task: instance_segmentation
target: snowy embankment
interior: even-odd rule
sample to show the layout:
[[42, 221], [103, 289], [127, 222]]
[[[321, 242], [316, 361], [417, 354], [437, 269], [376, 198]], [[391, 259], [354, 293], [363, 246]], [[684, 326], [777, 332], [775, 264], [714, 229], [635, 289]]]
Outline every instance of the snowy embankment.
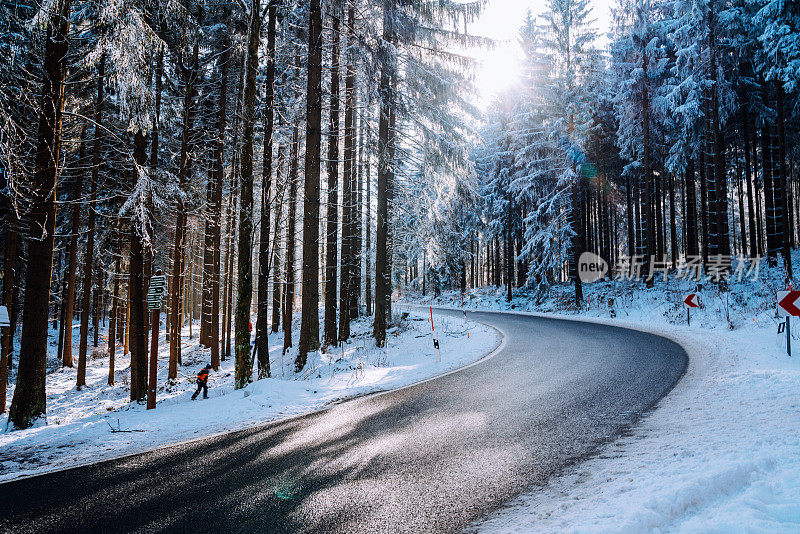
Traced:
[[[176, 383], [168, 386], [166, 376], [169, 348], [162, 331], [159, 347], [159, 383], [157, 409], [147, 411], [144, 405], [129, 402], [129, 357], [117, 355], [116, 386], [107, 386], [108, 355], [102, 350], [87, 365], [87, 386], [78, 391], [75, 387], [76, 368], [62, 368], [53, 354], [49, 359], [47, 381], [47, 423], [22, 431], [6, 431], [7, 414], [0, 416], [0, 482], [16, 478], [140, 452], [193, 439], [246, 428], [318, 410], [343, 399], [411, 384], [474, 362], [491, 352], [500, 342], [499, 334], [493, 329], [464, 319], [443, 317], [433, 313], [441, 348], [441, 362], [435, 362], [429, 317], [412, 311], [408, 317], [389, 329], [386, 349], [376, 349], [370, 335], [371, 323], [365, 319], [353, 322], [351, 342], [328, 354], [312, 353], [302, 373], [293, 373], [295, 348], [282, 355], [283, 332], [271, 335], [269, 340], [272, 378], [258, 380], [241, 390], [233, 389], [234, 359], [223, 361], [219, 371], [210, 374], [208, 399], [191, 401], [195, 373], [210, 360], [210, 350], [198, 347], [196, 326], [193, 340], [188, 337], [188, 327], [183, 330], [183, 360]], [[13, 384], [9, 392], [9, 400], [13, 394]]]
[[[613, 320], [608, 302], [611, 284], [584, 286], [595, 305], [580, 313], [582, 319], [632, 327], [671, 338], [685, 346], [690, 358], [686, 374], [666, 397], [626, 434], [603, 447], [595, 456], [570, 468], [543, 487], [534, 487], [468, 530], [482, 532], [800, 532], [800, 329], [795, 319], [793, 326], [794, 359], [786, 355], [785, 334], [777, 334], [774, 291], [783, 281], [766, 275], [759, 282], [734, 282], [728, 295], [721, 295], [708, 285], [702, 290], [704, 307], [693, 315], [691, 328], [686, 326], [686, 315], [677, 297], [697, 288], [687, 282], [675, 282], [659, 291], [643, 291], [617, 287]], [[499, 298], [484, 291], [472, 296], [472, 308], [511, 308]], [[514, 309], [536, 309], [523, 298], [514, 301]], [[543, 305], [556, 307], [553, 298]]]

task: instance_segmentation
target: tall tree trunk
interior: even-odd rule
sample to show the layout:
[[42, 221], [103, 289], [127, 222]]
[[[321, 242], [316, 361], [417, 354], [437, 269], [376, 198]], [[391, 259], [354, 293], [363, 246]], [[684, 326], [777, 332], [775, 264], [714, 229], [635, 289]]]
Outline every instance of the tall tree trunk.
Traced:
[[719, 89], [717, 81], [717, 52], [715, 19], [712, 2], [710, 15], [711, 19], [709, 36], [711, 53], [710, 64], [711, 80], [713, 84], [711, 91], [711, 119], [713, 126], [713, 161], [715, 188], [716, 213], [717, 217], [716, 227], [717, 243], [717, 254], [727, 257], [731, 255], [730, 233], [728, 215], [728, 192], [725, 155], [725, 142], [719, 112]]
[[35, 165], [30, 187], [28, 223], [28, 258], [25, 286], [22, 327], [17, 382], [8, 419], [16, 429], [29, 428], [36, 419], [46, 413], [45, 379], [49, 298], [53, 256], [59, 157], [61, 144], [61, 123], [64, 95], [65, 60], [68, 49], [68, 35], [70, 12], [70, 0], [57, 0], [51, 8], [44, 54], [44, 77], [39, 109], [39, 121], [36, 145]]
[[226, 296], [224, 304], [223, 321], [223, 342], [222, 361], [231, 356], [231, 337], [233, 305], [234, 259], [234, 251], [237, 246], [237, 235], [238, 213], [241, 143], [240, 122], [244, 97], [244, 80], [245, 58], [242, 56], [240, 64], [241, 70], [237, 75], [239, 80], [233, 126], [234, 147], [232, 160], [232, 183], [230, 189], [231, 200], [228, 205], [228, 230], [226, 234], [228, 238], [226, 265]]
[[[182, 194], [178, 194], [176, 205], [176, 218], [172, 259], [172, 277], [170, 289], [170, 307], [169, 311], [171, 320], [170, 353], [168, 372], [168, 380], [177, 380], [177, 366], [181, 359], [181, 308], [186, 241], [186, 227], [187, 223], [186, 210]], [[191, 153], [193, 149], [194, 88], [198, 62], [198, 43], [195, 43], [190, 65], [183, 66], [179, 60], [184, 80], [183, 121], [180, 156], [180, 163], [178, 181], [180, 190], [185, 193], [192, 164]]]
[[296, 122], [293, 128], [290, 169], [288, 178], [289, 182], [289, 195], [288, 216], [286, 232], [286, 252], [285, 273], [284, 308], [283, 326], [284, 338], [283, 353], [292, 346], [292, 319], [294, 303], [295, 275], [295, 257], [296, 245], [295, 241], [296, 225], [296, 213], [298, 190], [299, 127]]
[[342, 202], [343, 206], [342, 229], [342, 252], [340, 282], [339, 339], [345, 342], [350, 336], [350, 321], [354, 314], [352, 308], [354, 300], [352, 295], [355, 269], [355, 182], [354, 163], [355, 155], [356, 69], [354, 55], [354, 35], [355, 13], [354, 6], [350, 4], [347, 11], [348, 15], [347, 32], [347, 59], [345, 85], [344, 159], [343, 166], [343, 183]]
[[512, 218], [514, 202], [509, 188], [508, 193], [507, 204], [508, 204], [506, 216], [506, 266], [507, 270], [506, 289], [506, 301], [510, 303], [513, 297], [512, 292], [514, 276], [513, 243], [513, 222]]
[[[369, 150], [367, 150], [365, 157], [365, 177], [366, 195], [365, 208], [366, 210], [365, 219], [365, 296], [366, 312], [367, 316], [371, 316], [373, 311], [373, 306], [371, 270], [371, 225], [372, 221], [371, 214], [371, 172]], [[366, 144], [370, 145], [370, 112], [368, 107], [368, 114], [364, 126], [366, 129]], [[415, 262], [415, 273], [417, 269]], [[418, 272], [414, 277], [418, 277]]]
[[111, 311], [108, 330], [108, 346], [109, 358], [108, 385], [113, 387], [115, 380], [115, 363], [116, 341], [115, 333], [118, 313], [120, 268], [122, 251], [120, 241], [119, 230], [116, 225], [114, 230], [116, 247], [115, 248], [114, 277], [112, 303]]
[[8, 374], [13, 346], [15, 308], [14, 287], [16, 280], [16, 270], [19, 224], [13, 200], [9, 196], [8, 209], [6, 220], [6, 234], [4, 259], [2, 305], [7, 309], [11, 325], [5, 328], [0, 328], [0, 414], [5, 413], [6, 405]]
[[[363, 140], [363, 112], [358, 119], [356, 149], [354, 153], [354, 160], [355, 164], [351, 172], [354, 184], [353, 195], [353, 234], [352, 263], [353, 267], [350, 297], [351, 297], [350, 314], [351, 321], [357, 319], [360, 312], [361, 297], [363, 241], [362, 237], [363, 223], [363, 180], [361, 159]], [[357, 87], [353, 87], [355, 97], [354, 108], [358, 110]]]
[[677, 220], [675, 196], [675, 178], [673, 173], [669, 173], [669, 195], [671, 224], [669, 224], [670, 230], [670, 244], [672, 268], [677, 269], [678, 248], [677, 227]]
[[276, 29], [277, 7], [276, 2], [270, 2], [268, 10], [267, 49], [267, 65], [264, 110], [264, 139], [262, 181], [262, 196], [260, 230], [259, 256], [258, 309], [256, 327], [256, 350], [258, 357], [258, 379], [270, 377], [269, 345], [268, 341], [269, 327], [269, 304], [268, 295], [270, 262], [271, 256], [269, 236], [270, 230], [270, 197], [272, 173], [274, 110], [273, 111], [276, 54]]
[[744, 202], [744, 190], [746, 178], [742, 170], [742, 161], [738, 153], [738, 148], [734, 148], [734, 156], [736, 167], [736, 169], [738, 205], [739, 209], [740, 233], [741, 236], [740, 241], [741, 246], [740, 253], [742, 256], [746, 256], [748, 252], [748, 248], [747, 244], [748, 240], [746, 229], [746, 218]]
[[[651, 152], [650, 119], [650, 98], [649, 89], [645, 83], [642, 92], [642, 116], [643, 138], [643, 175], [644, 211], [643, 216], [645, 228], [644, 243], [645, 256], [644, 261], [644, 270], [649, 276], [650, 259], [656, 254], [655, 231], [655, 222], [653, 210], [653, 200], [654, 196], [653, 185], [654, 179]], [[646, 282], [647, 287], [653, 287], [654, 282], [653, 278], [648, 276]], [[647, 73], [647, 57], [643, 61], [645, 73]]]
[[[147, 364], [145, 314], [143, 233], [145, 231], [134, 218], [131, 222], [130, 236], [129, 283], [129, 335], [131, 354], [131, 400], [141, 401], [145, 399], [147, 387]], [[146, 162], [146, 139], [142, 131], [137, 131], [134, 138], [134, 160], [142, 168]]]
[[784, 108], [784, 90], [782, 82], [773, 82], [775, 86], [777, 115], [777, 139], [778, 149], [777, 154], [779, 161], [777, 166], [779, 175], [776, 177], [775, 198], [776, 205], [780, 206], [781, 214], [778, 222], [782, 236], [782, 243], [781, 250], [788, 279], [793, 279], [791, 255], [791, 243], [794, 229], [789, 225], [791, 205], [789, 199], [791, 195], [790, 190], [790, 182], [788, 178], [786, 164], [786, 142]]
[[242, 131], [240, 195], [238, 259], [237, 277], [238, 281], [235, 315], [235, 389], [243, 388], [252, 381], [252, 354], [250, 348], [250, 309], [252, 301], [252, 256], [253, 220], [253, 154], [256, 82], [258, 66], [258, 49], [260, 41], [261, 17], [259, 0], [252, 0], [250, 10], [251, 15], [244, 79], [244, 95], [242, 113]]
[[[218, 370], [220, 365], [220, 288], [221, 266], [221, 228], [223, 176], [222, 155], [222, 148], [215, 159], [213, 206], [211, 236], [212, 257], [210, 291], [210, 320], [207, 343], [210, 348], [211, 363], [213, 370]], [[222, 125], [220, 138], [217, 143], [224, 145], [224, 127]]]
[[283, 214], [283, 204], [284, 198], [288, 185], [284, 182], [281, 187], [280, 199], [277, 198], [277, 190], [278, 184], [282, 182], [281, 176], [284, 165], [284, 145], [280, 144], [278, 150], [278, 155], [276, 177], [276, 186], [275, 219], [273, 239], [273, 249], [272, 254], [273, 262], [273, 288], [271, 333], [277, 333], [280, 327], [281, 313], [282, 291], [281, 292], [282, 283], [280, 272], [281, 263], [280, 259], [279, 236]]
[[[73, 367], [72, 340], [72, 326], [74, 310], [77, 261], [78, 236], [80, 228], [81, 208], [81, 200], [84, 172], [81, 168], [78, 172], [76, 184], [74, 185], [72, 197], [74, 202], [70, 237], [67, 273], [66, 296], [63, 303], [64, 312], [62, 322], [63, 334], [62, 366]], [[80, 166], [85, 165], [85, 157], [86, 133], [84, 128], [79, 155]]]
[[238, 219], [235, 214], [238, 212], [239, 200], [239, 179], [237, 167], [234, 164], [233, 182], [232, 186], [233, 196], [229, 205], [229, 225], [230, 231], [228, 237], [226, 274], [226, 293], [224, 318], [225, 330], [224, 348], [222, 360], [231, 357], [231, 342], [233, 299], [234, 271], [234, 260], [236, 256], [234, 252], [237, 245], [237, 237]]
[[763, 180], [763, 167], [762, 170], [762, 180], [759, 180], [759, 175], [758, 171], [759, 167], [758, 150], [758, 128], [754, 127], [752, 134], [752, 150], [753, 180], [756, 226], [757, 248], [757, 255], [763, 255], [765, 246], [764, 231], [764, 222], [762, 208], [761, 192]]
[[94, 297], [92, 321], [93, 321], [93, 347], [97, 348], [99, 344], [99, 322], [103, 312], [102, 310], [104, 287], [105, 282], [103, 277], [104, 271], [104, 267], [102, 262], [99, 258], [95, 265], [96, 269], [96, 273], [95, 277], [97, 281]]
[[695, 165], [694, 158], [690, 155], [688, 159], [685, 175], [685, 206], [686, 233], [684, 249], [688, 257], [697, 257], [699, 254], [699, 241], [697, 223], [697, 209], [695, 175]]
[[704, 265], [708, 263], [709, 251], [709, 203], [707, 187], [705, 153], [704, 142], [701, 142], [699, 162], [700, 176], [700, 202], [702, 245], [702, 256]]
[[[744, 178], [746, 182], [747, 192], [747, 204], [749, 233], [750, 237], [749, 244], [749, 254], [751, 258], [755, 258], [758, 253], [758, 238], [756, 228], [756, 223], [753, 188], [753, 170], [751, 166], [750, 149], [750, 126], [747, 106], [744, 102], [741, 106], [742, 134], [744, 145], [745, 167], [745, 174]], [[743, 254], [748, 254], [745, 250]]]
[[[379, 163], [378, 168], [377, 194], [376, 247], [375, 270], [375, 314], [373, 328], [373, 333], [377, 347], [383, 347], [386, 341], [386, 330], [389, 317], [391, 278], [389, 259], [389, 196], [391, 188], [393, 157], [392, 145], [394, 137], [390, 131], [390, 120], [394, 103], [391, 84], [393, 77], [393, 68], [392, 57], [385, 57], [381, 67], [380, 86], [380, 110], [378, 140]], [[383, 41], [389, 49], [393, 46], [394, 38], [395, 0], [384, 0]], [[386, 56], [390, 56], [391, 50], [386, 50]]]
[[319, 0], [310, 0], [307, 83], [306, 140], [305, 163], [303, 253], [301, 326], [297, 357], [295, 361], [295, 370], [299, 373], [305, 366], [308, 352], [319, 349], [319, 244], [320, 206], [321, 115], [322, 101], [322, 14]]
[[328, 346], [337, 344], [337, 315], [338, 233], [339, 187], [338, 183], [339, 167], [339, 125], [340, 121], [339, 100], [340, 52], [341, 38], [339, 17], [341, 13], [338, 8], [332, 17], [331, 44], [329, 132], [328, 139], [328, 160], [327, 164], [328, 188], [326, 218], [325, 304], [324, 319], [324, 346]]
[[774, 200], [774, 189], [773, 174], [774, 168], [773, 159], [774, 159], [772, 126], [769, 121], [765, 116], [761, 138], [762, 148], [762, 173], [764, 186], [766, 234], [767, 253], [769, 261], [774, 265], [780, 246], [778, 242], [778, 234], [777, 223], [778, 215]]
[[91, 181], [88, 214], [88, 230], [83, 272], [83, 292], [79, 348], [79, 357], [76, 384], [78, 390], [86, 384], [86, 364], [88, 345], [89, 312], [91, 299], [92, 285], [92, 268], [95, 256], [94, 252], [95, 230], [95, 204], [99, 178], [100, 152], [102, 137], [102, 116], [104, 92], [104, 66], [105, 60], [104, 55], [99, 59], [97, 77], [97, 92], [95, 106], [95, 126]]
[[633, 197], [633, 193], [632, 189], [633, 185], [629, 175], [626, 178], [626, 200], [627, 206], [626, 213], [627, 217], [628, 247], [628, 254], [630, 258], [635, 255], [637, 251], [635, 239], [634, 216]]
[[224, 158], [225, 136], [227, 117], [227, 98], [228, 64], [230, 60], [229, 47], [226, 42], [220, 57], [220, 82], [218, 102], [217, 131], [217, 136], [214, 142], [214, 158], [213, 187], [210, 219], [210, 232], [211, 258], [209, 290], [209, 316], [207, 327], [207, 344], [211, 349], [211, 365], [214, 370], [218, 370], [220, 365], [220, 288], [221, 266], [221, 225], [224, 170]]

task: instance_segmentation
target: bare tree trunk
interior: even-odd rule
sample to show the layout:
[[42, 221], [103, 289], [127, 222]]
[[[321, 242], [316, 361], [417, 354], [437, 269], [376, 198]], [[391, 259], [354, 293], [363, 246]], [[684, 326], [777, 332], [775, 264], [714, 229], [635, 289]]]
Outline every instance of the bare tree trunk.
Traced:
[[[145, 400], [147, 385], [147, 354], [146, 350], [147, 332], [145, 326], [144, 261], [144, 253], [142, 240], [145, 229], [140, 227], [135, 219], [131, 221], [130, 239], [129, 282], [129, 335], [131, 354], [131, 400]], [[135, 134], [134, 143], [134, 158], [139, 167], [143, 167], [146, 162], [146, 138], [140, 130]]]
[[347, 59], [345, 83], [344, 155], [343, 169], [342, 212], [342, 243], [339, 306], [339, 340], [346, 341], [350, 336], [350, 321], [353, 316], [353, 301], [355, 261], [355, 175], [354, 171], [355, 147], [356, 68], [353, 48], [355, 39], [354, 33], [355, 15], [355, 8], [351, 3], [348, 7], [347, 38]]
[[278, 149], [278, 155], [276, 177], [276, 193], [272, 258], [273, 258], [273, 283], [272, 316], [271, 329], [272, 333], [277, 333], [280, 329], [282, 293], [281, 291], [282, 285], [280, 266], [281, 262], [280, 257], [279, 238], [283, 213], [283, 204], [284, 198], [288, 185], [284, 182], [281, 187], [280, 199], [278, 197], [277, 188], [281, 181], [281, 176], [284, 164], [284, 146], [281, 144]]
[[673, 270], [677, 268], [678, 250], [677, 227], [677, 222], [678, 220], [676, 212], [675, 191], [675, 177], [673, 173], [669, 173], [669, 195], [671, 224], [669, 224], [670, 230], [670, 243], [672, 266]]
[[262, 194], [259, 251], [258, 308], [256, 327], [256, 336], [255, 347], [258, 358], [258, 379], [270, 377], [269, 342], [269, 302], [268, 297], [270, 262], [271, 257], [269, 236], [270, 230], [270, 197], [272, 173], [274, 110], [274, 94], [276, 51], [276, 29], [277, 7], [276, 2], [271, 2], [268, 9], [267, 50], [267, 67], [265, 89], [264, 114], [264, 142], [262, 176]]
[[[755, 258], [758, 254], [757, 250], [758, 238], [756, 228], [756, 223], [754, 202], [752, 170], [750, 154], [750, 128], [747, 105], [744, 102], [741, 106], [742, 134], [744, 143], [745, 167], [745, 174], [744, 178], [746, 182], [747, 192], [748, 220], [748, 224], [750, 237], [749, 244], [749, 254], [751, 258]], [[747, 254], [747, 250], [743, 253]]]
[[[642, 109], [643, 145], [643, 175], [645, 200], [643, 204], [645, 208], [644, 218], [645, 228], [645, 272], [649, 272], [650, 260], [655, 253], [655, 223], [653, 209], [653, 183], [654, 179], [651, 152], [650, 121], [650, 98], [649, 89], [645, 83], [642, 89], [641, 105]], [[648, 60], [646, 54], [642, 61], [646, 78]], [[647, 287], [653, 287], [654, 281], [650, 276], [646, 282]]]
[[[358, 119], [356, 142], [356, 147], [354, 151], [354, 166], [352, 170], [354, 189], [352, 194], [354, 208], [352, 212], [353, 220], [353, 234], [352, 261], [353, 269], [350, 296], [351, 300], [350, 311], [350, 317], [352, 321], [358, 318], [360, 311], [361, 298], [363, 241], [362, 237], [363, 185], [363, 178], [361, 160], [361, 156], [363, 140], [363, 113]], [[357, 88], [354, 87], [354, 107], [358, 110]]]
[[244, 94], [242, 114], [242, 124], [241, 171], [239, 224], [238, 263], [237, 267], [238, 281], [235, 315], [235, 389], [241, 389], [252, 381], [252, 354], [250, 348], [250, 309], [252, 301], [252, 253], [251, 248], [253, 236], [253, 154], [256, 80], [258, 65], [258, 48], [260, 40], [261, 17], [259, 0], [252, 0], [250, 10], [250, 24], [244, 78]]
[[[172, 276], [170, 302], [171, 329], [170, 340], [170, 354], [168, 372], [168, 380], [177, 380], [177, 366], [181, 359], [181, 321], [182, 281], [185, 259], [186, 231], [187, 219], [183, 196], [178, 194], [176, 209], [176, 218], [172, 259]], [[179, 66], [182, 71], [184, 80], [183, 121], [180, 156], [180, 163], [178, 180], [180, 189], [185, 192], [192, 164], [194, 104], [195, 83], [198, 70], [198, 63], [199, 45], [195, 42], [192, 56], [191, 65], [184, 66], [179, 59]]]
[[284, 303], [284, 313], [283, 322], [284, 340], [283, 353], [292, 346], [292, 321], [294, 298], [295, 272], [295, 251], [296, 245], [295, 240], [298, 173], [299, 131], [299, 126], [295, 123], [293, 128], [291, 156], [289, 179], [289, 196], [288, 217], [286, 233], [286, 251]]
[[228, 65], [230, 55], [226, 46], [221, 57], [220, 88], [218, 108], [218, 129], [214, 156], [215, 162], [213, 191], [212, 195], [211, 236], [212, 255], [210, 299], [210, 330], [208, 334], [208, 344], [211, 348], [211, 365], [214, 370], [218, 370], [220, 365], [220, 337], [219, 333], [220, 317], [221, 235], [222, 196], [223, 192], [224, 166], [224, 153], [226, 124]]
[[699, 256], [699, 239], [697, 227], [697, 210], [694, 157], [689, 156], [687, 167], [685, 174], [686, 202], [686, 211], [685, 215], [686, 221], [686, 241], [685, 248], [687, 256], [694, 257]]
[[[383, 347], [386, 341], [386, 330], [390, 310], [391, 286], [389, 256], [389, 197], [392, 185], [393, 149], [392, 151], [393, 136], [390, 131], [390, 120], [393, 113], [393, 98], [391, 84], [393, 77], [391, 57], [385, 59], [381, 69], [380, 86], [380, 110], [378, 140], [378, 150], [379, 158], [377, 188], [376, 252], [375, 267], [375, 314], [373, 328], [373, 333], [377, 347]], [[390, 47], [394, 41], [394, 0], [384, 0], [384, 17], [383, 40]]]
[[338, 182], [339, 168], [339, 134], [340, 112], [339, 108], [340, 62], [340, 48], [341, 44], [340, 21], [339, 17], [341, 13], [338, 9], [333, 15], [331, 36], [330, 99], [327, 173], [328, 177], [328, 187], [326, 221], [326, 259], [324, 329], [324, 346], [336, 345], [338, 339], [337, 332], [337, 314], [338, 236], [338, 207], [339, 186]]
[[781, 250], [787, 275], [790, 281], [793, 277], [791, 255], [791, 245], [793, 234], [793, 229], [789, 223], [790, 219], [791, 203], [789, 199], [791, 195], [786, 163], [786, 142], [784, 108], [784, 90], [782, 82], [773, 82], [776, 87], [777, 96], [776, 100], [777, 116], [778, 156], [779, 160], [778, 169], [779, 175], [776, 180], [776, 204], [780, 205], [781, 213], [780, 224], [782, 232], [782, 245]]
[[[70, 237], [67, 273], [66, 297], [63, 303], [64, 315], [62, 322], [63, 334], [62, 366], [73, 367], [72, 342], [72, 326], [74, 311], [77, 259], [78, 234], [80, 229], [81, 207], [80, 199], [82, 191], [84, 173], [81, 168], [78, 173], [72, 196], [74, 202]], [[84, 128], [79, 156], [80, 166], [84, 165], [85, 159], [86, 132]]]
[[102, 122], [102, 112], [104, 93], [104, 65], [105, 59], [102, 55], [98, 63], [97, 81], [97, 92], [95, 106], [95, 126], [91, 181], [88, 214], [88, 230], [83, 273], [83, 291], [79, 349], [79, 356], [76, 385], [79, 391], [86, 383], [86, 364], [88, 345], [89, 314], [91, 302], [92, 282], [92, 265], [95, 258], [94, 250], [95, 232], [95, 208], [94, 204], [96, 200], [99, 177], [100, 151], [102, 136], [101, 128]]
[[[235, 108], [233, 132], [234, 137], [233, 172], [232, 184], [229, 191], [231, 198], [228, 205], [227, 218], [227, 242], [225, 293], [223, 317], [223, 340], [222, 361], [231, 356], [230, 346], [232, 323], [231, 325], [232, 314], [234, 267], [234, 250], [236, 246], [236, 239], [238, 218], [236, 216], [238, 209], [239, 175], [239, 165], [240, 153], [238, 148], [239, 130], [239, 119], [243, 99], [244, 83], [244, 78], [240, 73], [238, 77], [239, 81]], [[244, 59], [241, 64], [244, 71]]]
[[99, 344], [99, 322], [101, 314], [102, 298], [104, 279], [103, 280], [104, 268], [102, 262], [99, 258], [95, 264], [96, 269], [96, 273], [95, 277], [97, 281], [94, 297], [92, 321], [93, 321], [93, 347], [97, 348]]
[[11, 198], [9, 198], [9, 207], [6, 220], [6, 236], [4, 262], [2, 303], [7, 309], [11, 325], [5, 328], [0, 328], [0, 414], [5, 413], [6, 407], [7, 384], [13, 343], [15, 309], [14, 286], [16, 279], [16, 270], [19, 223], [17, 218], [16, 209]]
[[309, 41], [307, 77], [307, 99], [306, 122], [303, 249], [301, 326], [297, 357], [295, 361], [295, 371], [300, 372], [305, 366], [308, 352], [317, 350], [320, 346], [319, 337], [319, 236], [320, 214], [320, 178], [322, 87], [322, 16], [320, 0], [310, 0], [309, 19]]
[[64, 75], [70, 12], [70, 0], [57, 0], [51, 9], [44, 55], [44, 80], [40, 100], [35, 165], [30, 186], [30, 199], [28, 219], [28, 257], [36, 261], [28, 261], [25, 282], [25, 293], [17, 383], [8, 419], [16, 429], [29, 428], [35, 420], [46, 413], [45, 375], [50, 284], [53, 256], [59, 157], [61, 144], [61, 121], [64, 97]]
[[[365, 289], [366, 315], [371, 316], [373, 312], [372, 297], [373, 292], [371, 275], [371, 225], [372, 221], [371, 216], [371, 179], [369, 150], [367, 150], [365, 156], [366, 207], [365, 221]], [[369, 145], [370, 133], [369, 127], [370, 123], [369, 110], [368, 115], [364, 125], [366, 129], [366, 144]]]
[[120, 267], [122, 251], [120, 245], [120, 237], [118, 234], [119, 229], [115, 227], [116, 257], [114, 264], [114, 277], [112, 305], [108, 331], [109, 371], [108, 369], [108, 385], [113, 386], [115, 381], [115, 357], [116, 341], [115, 334], [118, 310]]

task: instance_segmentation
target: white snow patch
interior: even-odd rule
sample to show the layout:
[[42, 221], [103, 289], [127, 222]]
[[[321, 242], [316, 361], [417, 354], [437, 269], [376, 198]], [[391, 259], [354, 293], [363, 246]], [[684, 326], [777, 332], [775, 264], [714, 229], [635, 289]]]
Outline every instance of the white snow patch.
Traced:
[[775, 349], [775, 334], [752, 328], [731, 332], [699, 332], [684, 328], [649, 328], [640, 323], [621, 323], [680, 341], [690, 355], [687, 373], [671, 393], [627, 435], [606, 446], [597, 456], [570, 469], [543, 488], [532, 489], [471, 528], [480, 532], [570, 531], [575, 532], [800, 532], [800, 362]]
[[[558, 532], [800, 532], [800, 320], [792, 321], [794, 359], [786, 355], [785, 334], [778, 334], [775, 313], [775, 291], [783, 288], [780, 272], [763, 272], [758, 282], [732, 282], [728, 293], [719, 293], [711, 283], [701, 289], [703, 308], [693, 311], [691, 328], [687, 327], [682, 297], [698, 289], [692, 281], [670, 281], [648, 291], [634, 285], [604, 282], [583, 286], [589, 305], [580, 311], [571, 309], [571, 287], [559, 286], [541, 302], [522, 292], [507, 304], [503, 288], [475, 290], [465, 297], [463, 306], [473, 309], [513, 310], [543, 310], [559, 316], [629, 327], [665, 336], [679, 342], [690, 356], [686, 374], [663, 400], [626, 434], [601, 449], [595, 456], [566, 470], [542, 487], [534, 487], [469, 527], [468, 531], [499, 533]], [[413, 300], [462, 306], [461, 295], [447, 292], [437, 298], [413, 296]]]

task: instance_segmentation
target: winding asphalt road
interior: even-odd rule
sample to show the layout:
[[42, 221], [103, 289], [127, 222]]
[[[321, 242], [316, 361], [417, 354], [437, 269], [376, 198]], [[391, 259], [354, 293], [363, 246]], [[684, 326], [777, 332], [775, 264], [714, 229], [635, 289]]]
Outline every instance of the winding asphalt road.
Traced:
[[562, 468], [594, 452], [598, 446], [617, 435], [670, 389], [684, 371], [688, 359], [680, 345], [653, 335], [610, 326], [510, 314], [474, 312], [468, 315], [503, 332], [506, 342], [493, 357], [459, 371], [399, 391], [359, 398], [307, 416], [134, 456], [0, 485], [0, 530], [18, 532], [41, 531], [349, 532], [455, 532], [531, 485], [544, 483]]

